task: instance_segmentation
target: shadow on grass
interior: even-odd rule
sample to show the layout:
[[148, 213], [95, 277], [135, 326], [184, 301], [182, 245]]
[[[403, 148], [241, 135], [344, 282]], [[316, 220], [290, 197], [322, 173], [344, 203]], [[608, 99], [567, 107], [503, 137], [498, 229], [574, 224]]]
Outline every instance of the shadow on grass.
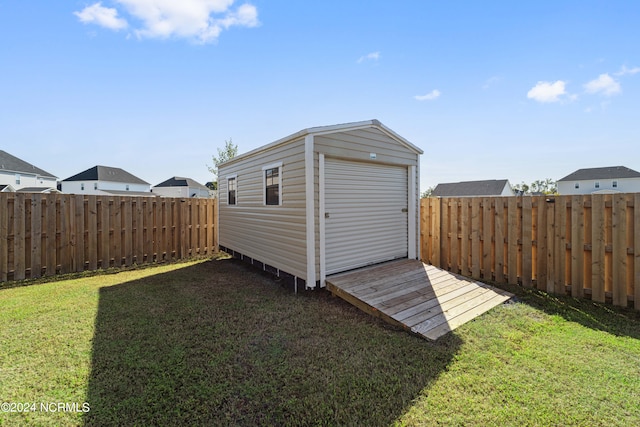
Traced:
[[550, 315], [556, 315], [560, 316], [568, 321], [578, 323], [588, 328], [605, 332], [618, 336], [628, 336], [640, 340], [640, 311], [629, 308], [618, 307], [610, 304], [597, 303], [587, 299], [574, 298], [569, 296], [549, 294], [532, 288], [524, 288], [520, 286], [501, 284], [492, 284], [495, 286], [509, 291], [515, 294], [519, 300]]
[[228, 259], [210, 261], [179, 270], [101, 289], [93, 342], [92, 364], [87, 395], [91, 410], [84, 419], [86, 425], [387, 425], [400, 416], [416, 397], [446, 369], [461, 344], [457, 336], [451, 333], [432, 344], [373, 318], [322, 290], [297, 294], [278, 285], [270, 278], [236, 261]]

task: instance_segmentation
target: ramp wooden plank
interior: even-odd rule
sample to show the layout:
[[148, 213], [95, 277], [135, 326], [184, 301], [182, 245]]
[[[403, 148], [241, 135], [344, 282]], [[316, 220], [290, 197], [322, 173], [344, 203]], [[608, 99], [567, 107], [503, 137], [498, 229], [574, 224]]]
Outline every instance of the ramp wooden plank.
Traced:
[[423, 263], [419, 261], [402, 259], [331, 276], [326, 279], [328, 290], [364, 311], [389, 323], [400, 326], [427, 339], [434, 340], [511, 298], [512, 294]]

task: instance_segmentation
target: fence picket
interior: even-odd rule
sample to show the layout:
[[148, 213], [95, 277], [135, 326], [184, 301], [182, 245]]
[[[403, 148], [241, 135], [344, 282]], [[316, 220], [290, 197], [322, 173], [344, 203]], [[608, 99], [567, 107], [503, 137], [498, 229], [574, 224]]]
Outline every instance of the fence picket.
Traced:
[[577, 195], [572, 197], [571, 202], [572, 209], [571, 212], [571, 278], [570, 282], [571, 286], [571, 293], [573, 297], [583, 297], [584, 275], [584, 215], [585, 217], [583, 198], [582, 196]]
[[[429, 255], [440, 250], [442, 267], [460, 272], [473, 278], [488, 281], [519, 283], [526, 287], [533, 285], [539, 289], [554, 293], [565, 294], [569, 288], [573, 297], [589, 297], [596, 302], [611, 302], [616, 305], [627, 306], [631, 300], [635, 308], [640, 310], [640, 193], [632, 194], [505, 198], [441, 198], [422, 201], [421, 222], [431, 228], [430, 232], [423, 231], [421, 246], [424, 260], [435, 265]], [[433, 206], [442, 206], [442, 214], [436, 219]]]
[[[157, 261], [191, 255], [213, 254], [217, 249], [216, 232], [215, 199], [192, 199], [185, 203], [180, 203], [179, 199], [145, 199], [138, 197], [13, 193], [0, 193], [0, 282], [53, 275], [59, 273], [89, 270]], [[188, 204], [189, 208], [182, 217], [173, 210]], [[188, 237], [182, 240], [177, 237], [183, 233]]]
[[627, 225], [626, 213], [627, 205], [624, 194], [616, 194], [613, 201], [612, 226], [612, 274], [613, 278], [612, 285], [613, 304], [621, 306], [627, 306], [627, 300]]
[[8, 195], [5, 193], [0, 193], [0, 281], [7, 281], [8, 273], [8, 201]]
[[37, 278], [41, 276], [42, 258], [42, 199], [40, 194], [33, 194], [31, 197], [31, 254], [30, 277], [33, 278]]
[[634, 215], [633, 228], [634, 244], [633, 248], [634, 264], [633, 262], [634, 270], [633, 278], [634, 296], [634, 307], [640, 311], [640, 193], [636, 193], [634, 196]]
[[533, 247], [532, 243], [533, 223], [533, 213], [532, 200], [529, 196], [522, 199], [522, 241], [521, 245], [522, 259], [522, 272], [521, 279], [523, 287], [532, 287], [533, 269]]

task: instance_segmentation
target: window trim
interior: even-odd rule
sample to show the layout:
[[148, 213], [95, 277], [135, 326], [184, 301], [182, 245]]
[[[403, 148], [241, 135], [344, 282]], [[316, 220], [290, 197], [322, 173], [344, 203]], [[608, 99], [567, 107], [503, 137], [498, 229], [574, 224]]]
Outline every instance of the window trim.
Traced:
[[[237, 206], [238, 204], [238, 183], [237, 174], [231, 174], [233, 175], [228, 175], [225, 177], [226, 181], [226, 185], [227, 205], [230, 206]], [[235, 179], [235, 203], [230, 205], [229, 200], [229, 181], [233, 179], [234, 181]]]
[[[269, 164], [262, 167], [262, 186], [263, 202], [263, 206], [282, 206], [283, 202], [283, 193], [282, 188], [283, 176], [283, 172], [282, 168], [283, 164], [282, 162], [277, 162], [275, 163]], [[267, 204], [266, 195], [267, 191], [266, 178], [266, 171], [270, 169], [275, 169], [278, 168], [278, 174], [279, 178], [278, 183], [278, 204]]]

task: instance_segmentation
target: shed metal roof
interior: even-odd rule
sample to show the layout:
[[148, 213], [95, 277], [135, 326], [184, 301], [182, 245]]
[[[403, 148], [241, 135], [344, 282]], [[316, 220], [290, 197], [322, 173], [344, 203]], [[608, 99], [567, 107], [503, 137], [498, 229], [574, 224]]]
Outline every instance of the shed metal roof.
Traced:
[[599, 179], [609, 179], [632, 178], [640, 178], [640, 173], [624, 166], [615, 166], [611, 167], [587, 168], [578, 170], [559, 180], [560, 181], [575, 181]]
[[318, 135], [335, 133], [348, 131], [367, 128], [375, 128], [385, 133], [412, 151], [418, 154], [423, 154], [422, 150], [384, 125], [377, 119], [340, 124], [307, 128], [280, 139], [271, 143], [235, 157], [217, 166], [222, 167], [240, 160], [268, 150], [283, 144], [299, 139], [308, 135]]
[[39, 176], [56, 179], [57, 177], [52, 174], [10, 154], [3, 150], [0, 150], [0, 170], [15, 173], [33, 174]]
[[500, 180], [493, 180], [471, 181], [452, 183], [441, 183], [436, 186], [432, 194], [433, 196], [446, 197], [479, 196], [501, 195], [505, 187], [508, 183], [508, 180], [504, 179]]

